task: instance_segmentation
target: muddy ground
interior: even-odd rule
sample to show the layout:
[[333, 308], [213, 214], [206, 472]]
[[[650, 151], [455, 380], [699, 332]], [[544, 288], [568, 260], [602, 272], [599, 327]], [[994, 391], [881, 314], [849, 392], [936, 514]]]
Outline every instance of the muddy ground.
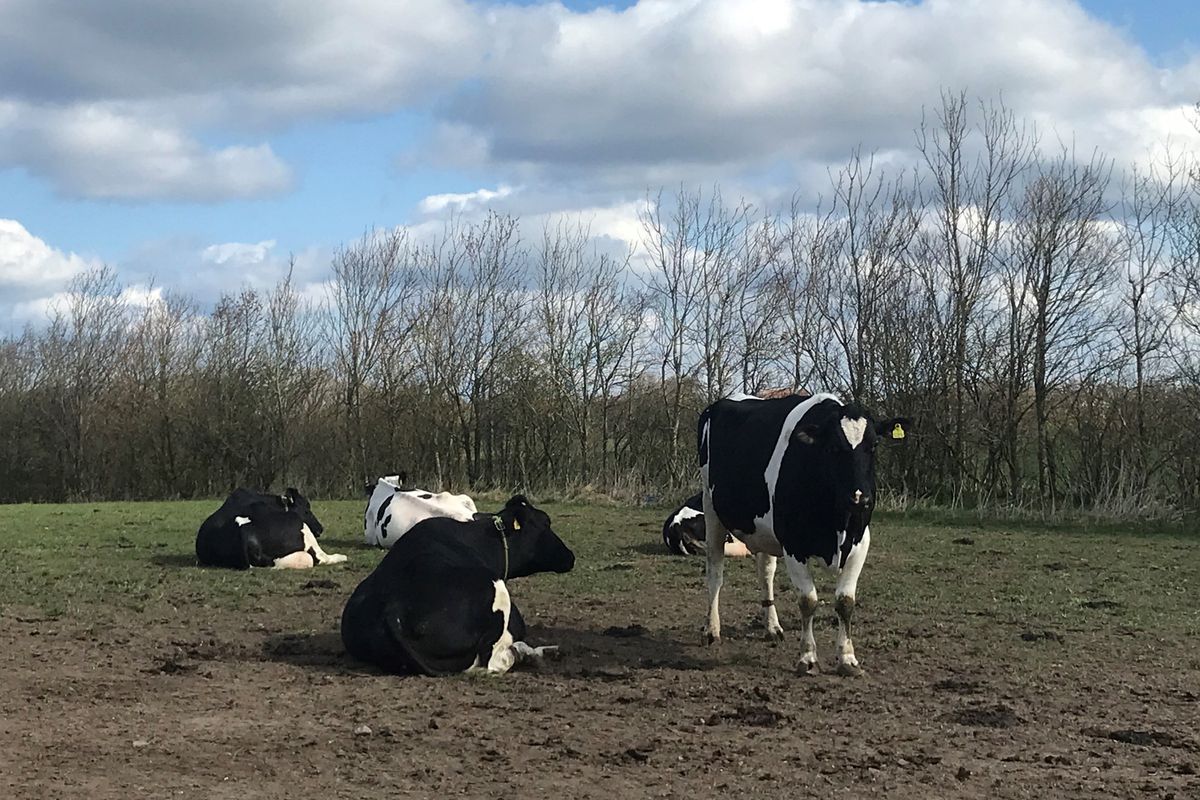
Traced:
[[[11, 543], [0, 625], [0, 798], [562, 797], [579, 798], [705, 797], [1070, 798], [1200, 798], [1199, 543], [1196, 538], [992, 529], [892, 521], [875, 525], [876, 543], [860, 585], [855, 645], [867, 674], [853, 680], [832, 675], [833, 613], [824, 604], [817, 637], [825, 672], [798, 677], [796, 635], [776, 646], [760, 636], [751, 561], [732, 564], [724, 600], [725, 640], [718, 650], [701, 646], [702, 563], [658, 553], [658, 511], [552, 506], [556, 527], [581, 555], [575, 573], [513, 581], [512, 593], [531, 625], [531, 643], [561, 645], [562, 659], [500, 678], [402, 678], [380, 674], [345, 657], [336, 629], [342, 603], [380, 554], [358, 546], [353, 525], [358, 504], [330, 505], [344, 533], [326, 537], [326, 549], [350, 554], [351, 565], [297, 573], [222, 573], [193, 566], [186, 520], [165, 504], [124, 504], [84, 512], [73, 507], [0, 508], [0, 539]], [[794, 597], [785, 588], [779, 600], [783, 626], [795, 625]]]

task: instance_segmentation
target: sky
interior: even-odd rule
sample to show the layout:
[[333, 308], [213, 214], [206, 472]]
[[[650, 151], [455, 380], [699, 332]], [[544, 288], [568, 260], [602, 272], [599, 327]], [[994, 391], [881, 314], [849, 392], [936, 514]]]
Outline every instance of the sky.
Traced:
[[658, 187], [714, 185], [768, 207], [798, 191], [816, 194], [856, 144], [900, 163], [913, 158], [914, 129], [944, 88], [997, 97], [1040, 127], [1131, 164], [1168, 137], [1177, 147], [1200, 149], [1185, 112], [1200, 95], [1200, 4], [1183, 0], [646, 0], [549, 2], [469, 0], [274, 0], [165, 4], [155, 0], [3, 0], [0, 4], [0, 335], [42, 318], [75, 274], [103, 263], [115, 267], [134, 297], [154, 297], [149, 287], [184, 292], [204, 303], [243, 286], [271, 286], [294, 256], [298, 283], [320, 285], [334, 249], [374, 227], [434, 225], [449, 213], [477, 214], [490, 207], [535, 223], [564, 214], [591, 223], [593, 234], [621, 241], [637, 239], [637, 211]]

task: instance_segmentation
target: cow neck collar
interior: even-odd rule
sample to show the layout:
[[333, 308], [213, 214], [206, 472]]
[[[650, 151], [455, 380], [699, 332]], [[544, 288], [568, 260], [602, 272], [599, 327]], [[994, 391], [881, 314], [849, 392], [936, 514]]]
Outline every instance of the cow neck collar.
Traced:
[[507, 580], [509, 571], [509, 550], [506, 532], [504, 526], [502, 519], [498, 514], [493, 519], [496, 528], [500, 535], [503, 548], [504, 562], [504, 568], [502, 580]]

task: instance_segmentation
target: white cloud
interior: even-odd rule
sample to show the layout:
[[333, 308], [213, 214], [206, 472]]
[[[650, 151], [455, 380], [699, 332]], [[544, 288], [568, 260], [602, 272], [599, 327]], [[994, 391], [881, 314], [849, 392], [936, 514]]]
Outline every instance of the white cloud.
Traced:
[[272, 194], [286, 190], [292, 183], [291, 171], [266, 144], [208, 148], [175, 127], [104, 104], [82, 104], [64, 108], [33, 106], [0, 99], [0, 166], [20, 166], [51, 181], [61, 193], [80, 197], [137, 200], [160, 198], [207, 201]]
[[506, 198], [513, 194], [516, 190], [506, 185], [500, 185], [494, 190], [483, 188], [467, 193], [447, 193], [431, 195], [421, 200], [418, 207], [423, 214], [436, 214], [451, 210], [463, 211], [485, 206], [492, 202]]
[[964, 88], [985, 98], [1002, 95], [1015, 110], [1089, 146], [1094, 142], [1122, 158], [1165, 130], [1187, 133], [1181, 111], [1200, 91], [1200, 68], [1159, 69], [1130, 41], [1068, 0], [928, 0], [912, 3], [847, 0], [645, 0], [626, 10], [572, 13], [557, 5], [504, 7], [494, 12], [493, 49], [487, 72], [455, 98], [446, 114], [458, 137], [528, 183], [573, 181], [624, 189], [722, 179], [764, 169], [804, 174], [844, 159], [856, 143], [910, 157], [922, 108], [937, 105], [941, 90]]
[[153, 306], [158, 306], [165, 303], [163, 287], [152, 287], [144, 285], [131, 285], [123, 288], [120, 295], [120, 300], [128, 306], [136, 308], [149, 308]]
[[21, 293], [62, 285], [75, 275], [100, 264], [95, 261], [73, 253], [65, 253], [52, 247], [44, 241], [31, 233], [18, 221], [9, 219], [0, 219], [0, 287], [4, 287], [6, 295]]
[[210, 245], [204, 248], [200, 254], [201, 259], [214, 264], [223, 265], [228, 264], [245, 265], [260, 264], [266, 261], [276, 245], [276, 240], [266, 240], [256, 243], [243, 243], [233, 242]]
[[292, 187], [292, 172], [263, 141], [209, 146], [198, 131], [240, 138], [237, 132], [278, 130], [305, 121], [339, 116], [387, 113], [433, 96], [475, 71], [484, 51], [485, 15], [464, 0], [354, 0], [334, 6], [315, 0], [266, 0], [254, 3], [219, 0], [197, 4], [165, 5], [154, 0], [111, 0], [100, 6], [64, 0], [11, 0], [0, 5], [0, 167], [22, 167], [49, 181], [60, 194], [70, 197], [207, 201], [272, 195]]
[[[417, 110], [433, 116], [435, 132], [420, 150], [407, 153], [400, 161], [489, 169], [506, 184], [538, 192], [549, 184], [602, 195], [602, 204], [654, 186], [753, 177], [759, 182], [810, 175], [839, 160], [856, 144], [910, 155], [922, 107], [935, 105], [943, 87], [1006, 100], [1019, 113], [1121, 158], [1170, 130], [1193, 136], [1178, 112], [1200, 95], [1200, 59], [1161, 69], [1123, 33], [1091, 16], [1074, 0], [941, 0], [870, 2], [863, 0], [643, 0], [624, 10], [572, 11], [555, 2], [524, 5], [446, 0], [356, 0], [334, 6], [314, 0], [216, 1], [179, 7], [148, 0], [110, 0], [101, 7], [61, 0], [12, 0], [0, 5], [0, 76], [0, 165], [24, 167], [70, 196], [132, 200], [163, 198], [207, 201], [278, 194], [295, 185], [292, 173], [264, 139], [270, 133], [315, 120], [368, 117]], [[426, 197], [423, 213], [504, 199], [469, 193]]]

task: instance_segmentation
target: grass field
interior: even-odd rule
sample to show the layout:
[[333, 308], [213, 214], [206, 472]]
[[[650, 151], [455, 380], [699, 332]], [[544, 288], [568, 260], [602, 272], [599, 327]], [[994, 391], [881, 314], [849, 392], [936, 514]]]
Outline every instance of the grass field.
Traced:
[[[725, 643], [716, 649], [699, 646], [703, 611], [702, 560], [665, 556], [658, 536], [664, 510], [561, 504], [544, 506], [578, 557], [573, 573], [513, 581], [512, 592], [531, 626], [531, 643], [562, 645], [562, 660], [500, 678], [402, 678], [380, 675], [347, 659], [336, 633], [342, 603], [383, 554], [361, 545], [361, 502], [314, 503], [326, 530], [322, 547], [349, 555], [350, 563], [307, 571], [229, 571], [197, 568], [192, 551], [195, 528], [216, 502], [0, 506], [0, 536], [9, 569], [0, 584], [0, 734], [7, 746], [0, 762], [0, 796], [21, 798], [498, 796], [531, 791], [570, 797], [707, 796], [726, 793], [759, 797], [1200, 797], [1200, 536], [941, 524], [934, 518], [876, 517], [871, 556], [860, 582], [855, 645], [867, 675], [853, 680], [831, 675], [833, 614], [825, 604], [817, 633], [824, 674], [796, 676], [797, 637], [775, 646], [761, 639], [751, 561], [730, 564], [722, 603]], [[779, 608], [785, 630], [799, 618], [781, 569]], [[818, 583], [828, 601], [833, 578]]]

